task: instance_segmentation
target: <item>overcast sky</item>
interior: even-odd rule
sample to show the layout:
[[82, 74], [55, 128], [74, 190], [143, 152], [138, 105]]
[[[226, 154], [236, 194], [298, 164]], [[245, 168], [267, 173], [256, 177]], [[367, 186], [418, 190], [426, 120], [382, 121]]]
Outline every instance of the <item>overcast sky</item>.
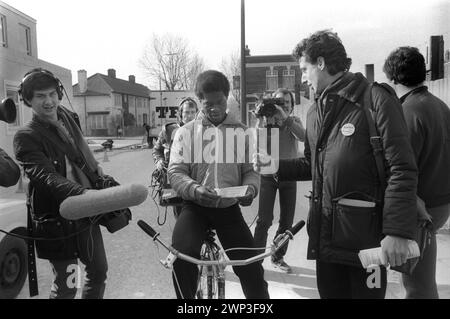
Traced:
[[[105, 74], [108, 68], [115, 68], [119, 78], [127, 79], [130, 74], [136, 75], [138, 83], [149, 84], [137, 64], [146, 44], [153, 34], [171, 33], [184, 36], [204, 60], [209, 68], [218, 68], [223, 58], [238, 50], [240, 45], [240, 0], [129, 0], [125, 1], [109, 0], [2, 0], [37, 20], [38, 53], [39, 58], [72, 70], [73, 82], [77, 80], [77, 70], [85, 69], [89, 76], [97, 72]], [[377, 63], [397, 46], [411, 44], [418, 46], [425, 43], [433, 33], [445, 35], [447, 49], [450, 41], [450, 0], [378, 0], [374, 1], [332, 0], [246, 0], [246, 40], [252, 55], [269, 54], [290, 54], [296, 43], [316, 30], [330, 28], [339, 33], [349, 54], [354, 59], [353, 70], [361, 71], [365, 63]]]

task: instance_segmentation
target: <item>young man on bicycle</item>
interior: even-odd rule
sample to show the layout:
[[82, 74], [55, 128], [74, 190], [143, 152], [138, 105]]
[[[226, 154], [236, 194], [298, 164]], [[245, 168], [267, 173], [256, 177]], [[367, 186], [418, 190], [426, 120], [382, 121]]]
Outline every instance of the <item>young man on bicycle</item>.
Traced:
[[[235, 155], [243, 150], [238, 147], [245, 148], [245, 153], [250, 152], [248, 139], [243, 146], [226, 140], [226, 131], [239, 129], [246, 130], [245, 126], [227, 112], [227, 100], [230, 88], [229, 80], [219, 71], [208, 70], [200, 74], [196, 80], [195, 92], [201, 103], [201, 111], [195, 120], [185, 125], [176, 132], [172, 148], [168, 173], [170, 184], [184, 200], [181, 212], [173, 231], [172, 246], [181, 252], [199, 259], [201, 246], [208, 228], [214, 228], [224, 249], [239, 247], [250, 248], [254, 247], [253, 237], [242, 215], [239, 205], [249, 206], [257, 195], [259, 178], [258, 174], [254, 172], [250, 161], [221, 161], [218, 154]], [[239, 278], [246, 298], [269, 298], [267, 283], [264, 279], [264, 271], [260, 263], [255, 263], [245, 266], [232, 267]], [[197, 286], [198, 269], [196, 265], [177, 259], [174, 264], [174, 272], [173, 277], [175, 290], [178, 298], [194, 298]], [[220, 198], [214, 189], [248, 185], [247, 192], [242, 198]], [[228, 253], [229, 259], [246, 259], [256, 255], [255, 250], [233, 250]]]

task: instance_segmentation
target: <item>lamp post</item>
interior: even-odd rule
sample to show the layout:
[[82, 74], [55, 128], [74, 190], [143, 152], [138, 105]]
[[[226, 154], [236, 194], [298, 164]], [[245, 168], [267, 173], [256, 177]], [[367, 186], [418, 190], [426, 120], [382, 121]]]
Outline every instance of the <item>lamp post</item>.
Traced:
[[246, 91], [246, 65], [245, 61], [246, 57], [245, 51], [245, 0], [241, 0], [241, 46], [240, 51], [241, 49], [241, 74], [240, 83], [241, 97], [240, 95], [241, 103], [241, 122], [247, 125], [248, 124], [247, 117]]

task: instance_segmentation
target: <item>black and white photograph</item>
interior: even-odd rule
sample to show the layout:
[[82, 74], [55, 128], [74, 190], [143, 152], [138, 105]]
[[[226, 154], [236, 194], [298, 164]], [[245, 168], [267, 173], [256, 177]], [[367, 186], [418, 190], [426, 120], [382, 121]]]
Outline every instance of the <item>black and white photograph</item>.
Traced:
[[[309, 1], [303, 0], [140, 0], [118, 1], [96, 0], [61, 1], [0, 0], [0, 299], [86, 299], [171, 300], [169, 314], [215, 317], [245, 314], [280, 317], [288, 314], [279, 301], [302, 299], [450, 299], [450, 0]], [[190, 303], [194, 299], [218, 299], [220, 303]]]

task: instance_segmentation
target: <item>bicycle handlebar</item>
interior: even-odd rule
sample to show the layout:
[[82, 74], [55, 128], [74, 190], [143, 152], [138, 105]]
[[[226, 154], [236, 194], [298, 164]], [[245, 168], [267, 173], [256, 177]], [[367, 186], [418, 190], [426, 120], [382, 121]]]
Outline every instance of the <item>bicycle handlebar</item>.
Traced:
[[138, 223], [138, 226], [154, 240], [156, 240], [156, 238], [159, 234], [149, 225], [145, 222], [141, 220], [138, 220], [137, 225]]
[[167, 268], [170, 268], [176, 259], [178, 258], [197, 265], [205, 266], [212, 265], [235, 266], [242, 266], [250, 264], [263, 259], [272, 255], [296, 235], [305, 225], [305, 221], [301, 220], [288, 230], [287, 230], [282, 234], [278, 235], [275, 239], [271, 247], [270, 251], [260, 254], [244, 260], [201, 260], [184, 254], [178, 251], [171, 246], [166, 244], [164, 241], [159, 238], [159, 234], [152, 227], [142, 220], [137, 221], [139, 227], [155, 241], [159, 243], [170, 252], [169, 256], [164, 260], [159, 261]]

